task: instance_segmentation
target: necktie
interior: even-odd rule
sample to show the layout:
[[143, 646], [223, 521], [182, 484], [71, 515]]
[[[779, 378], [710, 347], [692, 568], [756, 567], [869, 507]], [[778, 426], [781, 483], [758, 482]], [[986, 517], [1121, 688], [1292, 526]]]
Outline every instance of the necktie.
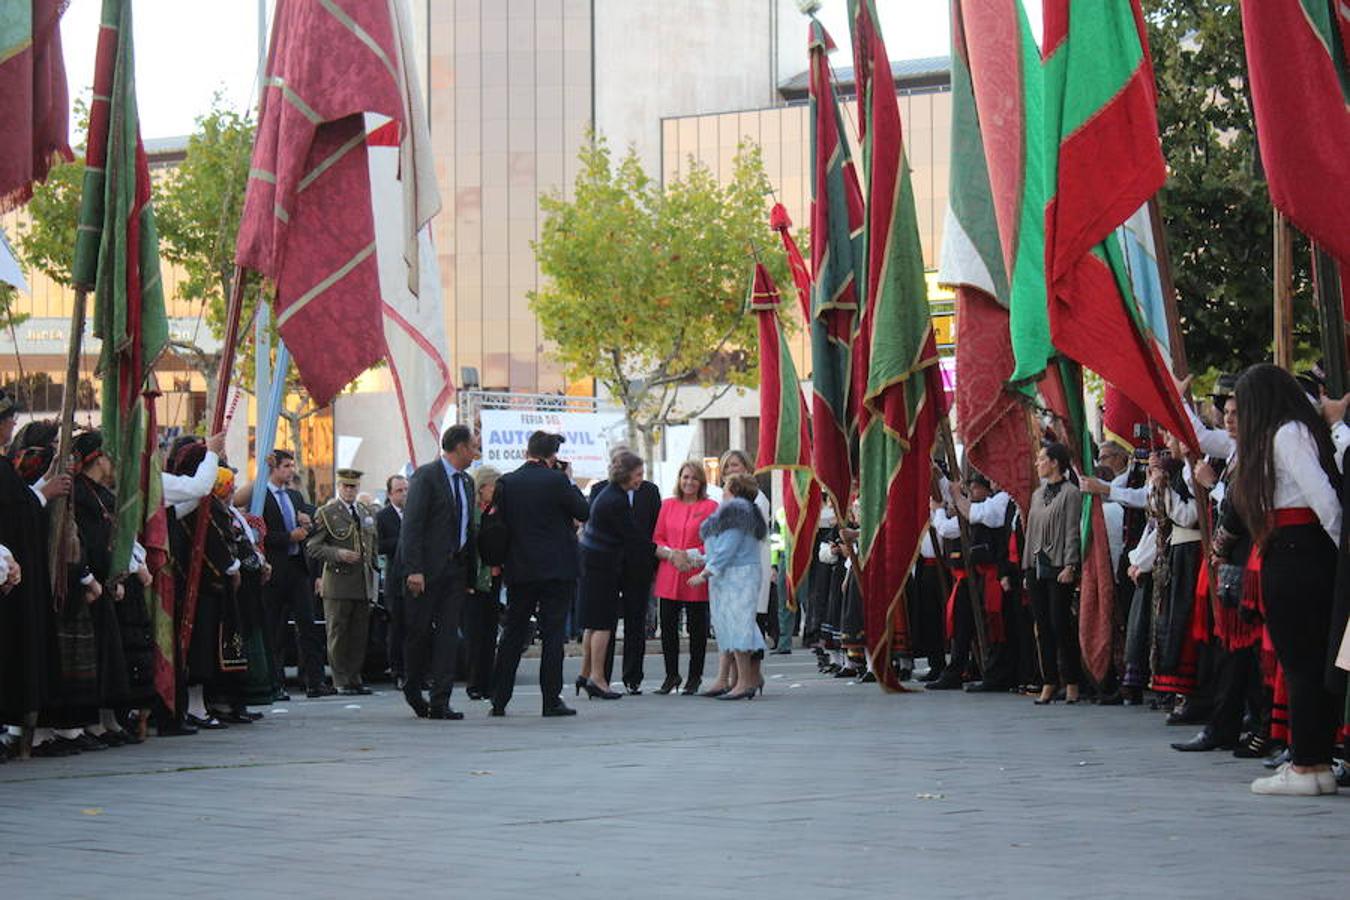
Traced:
[[457, 526], [458, 545], [461, 550], [465, 542], [464, 526], [466, 509], [466, 501], [463, 483], [464, 473], [456, 471], [453, 478], [455, 500], [457, 505]]
[[[284, 523], [288, 533], [294, 531], [297, 526], [294, 508], [287, 491], [283, 488], [275, 488], [274, 494], [282, 513]], [[300, 551], [297, 543], [292, 541], [288, 548], [288, 555], [298, 555]]]
[[362, 547], [361, 522], [354, 504], [349, 506], [349, 510], [352, 519], [355, 535], [357, 553], [360, 553]]

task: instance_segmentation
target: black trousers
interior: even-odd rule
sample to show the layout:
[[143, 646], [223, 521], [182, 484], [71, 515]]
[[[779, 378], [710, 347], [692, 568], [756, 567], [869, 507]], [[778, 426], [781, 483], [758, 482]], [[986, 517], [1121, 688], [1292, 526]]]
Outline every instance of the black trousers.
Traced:
[[428, 581], [422, 595], [414, 596], [405, 592], [404, 601], [406, 632], [404, 653], [405, 673], [405, 694], [420, 696], [423, 683], [430, 678], [429, 702], [434, 710], [447, 706], [451, 695], [459, 640], [459, 630], [465, 595], [465, 574], [463, 565], [456, 564], [447, 577]]
[[568, 611], [576, 593], [576, 582], [572, 580], [548, 580], [516, 583], [508, 586], [505, 626], [497, 649], [493, 681], [493, 706], [503, 710], [512, 698], [519, 663], [529, 637], [531, 616], [536, 616], [541, 638], [540, 683], [544, 709], [561, 703], [564, 626]]
[[385, 596], [384, 603], [389, 615], [386, 634], [386, 647], [388, 667], [395, 677], [402, 677], [405, 671], [404, 656], [404, 648], [406, 637], [406, 628], [402, 577], [392, 572], [387, 578], [385, 585]]
[[1042, 675], [1045, 685], [1078, 684], [1081, 680], [1081, 662], [1077, 630], [1071, 607], [1074, 586], [1059, 583], [1054, 575], [1047, 578], [1038, 578], [1030, 575], [1029, 588]]
[[[1258, 718], [1264, 717], [1264, 687], [1261, 674], [1258, 648], [1254, 646], [1228, 652], [1220, 650], [1216, 651], [1216, 679], [1215, 704], [1209, 719], [1209, 727], [1213, 735], [1223, 743], [1235, 742], [1240, 734], [1245, 711], [1250, 708]], [[1265, 727], [1258, 727], [1258, 733], [1265, 733]]]
[[701, 681], [704, 669], [709, 628], [709, 602], [688, 602], [661, 598], [659, 602], [661, 639], [666, 674], [667, 678], [679, 675], [679, 622], [681, 610], [685, 613], [686, 627], [689, 638], [689, 654], [688, 683], [692, 684]]
[[485, 696], [491, 692], [500, 616], [496, 590], [484, 592], [472, 591], [467, 592], [464, 614], [464, 634], [468, 673], [467, 687]]
[[299, 671], [306, 688], [313, 689], [324, 682], [325, 643], [322, 630], [317, 623], [313, 581], [302, 555], [287, 556], [285, 563], [274, 568], [271, 577], [263, 590], [263, 613], [265, 621], [265, 634], [274, 669], [274, 681], [278, 687], [284, 685], [284, 650], [288, 611], [294, 616]]
[[1324, 679], [1330, 636], [1337, 548], [1319, 525], [1302, 525], [1279, 529], [1269, 541], [1262, 563], [1262, 586], [1267, 630], [1285, 674], [1289, 698], [1290, 740], [1293, 764], [1303, 766], [1330, 764], [1339, 715], [1338, 698], [1326, 688]]
[[[624, 647], [622, 665], [622, 680], [625, 685], [639, 686], [644, 678], [644, 660], [646, 647], [647, 619], [654, 573], [624, 573], [620, 583], [620, 612], [624, 625]], [[606, 681], [612, 680], [616, 641], [611, 638], [605, 663]]]

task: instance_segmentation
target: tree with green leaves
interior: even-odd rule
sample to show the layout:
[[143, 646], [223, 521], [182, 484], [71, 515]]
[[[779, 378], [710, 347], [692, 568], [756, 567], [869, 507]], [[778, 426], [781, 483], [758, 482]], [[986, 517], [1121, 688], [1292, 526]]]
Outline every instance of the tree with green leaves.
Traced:
[[[1198, 373], [1197, 385], [1208, 384], [1219, 370], [1233, 371], [1268, 357], [1273, 340], [1273, 213], [1266, 186], [1260, 178], [1238, 0], [1144, 0], [1158, 89], [1159, 126], [1170, 175], [1159, 198], [1178, 295], [1179, 314], [1191, 368]], [[1296, 357], [1306, 361], [1316, 358], [1318, 329], [1312, 294], [1306, 241], [1295, 253], [1294, 301]]]
[[[557, 194], [540, 198], [545, 217], [535, 249], [546, 283], [530, 296], [530, 305], [570, 378], [594, 377], [624, 409], [631, 437], [640, 441], [647, 456], [663, 428], [690, 422], [732, 390], [756, 384], [756, 321], [748, 312], [747, 298], [756, 254], [765, 260], [781, 290], [792, 290], [785, 256], [768, 224], [770, 185], [757, 147], [742, 143], [734, 159], [732, 177], [722, 185], [707, 167], [691, 160], [685, 175], [663, 186], [644, 172], [634, 150], [616, 162], [604, 139], [592, 138], [579, 151], [580, 169], [570, 199]], [[681, 403], [681, 390], [694, 385], [710, 389], [696, 403]], [[783, 308], [795, 310], [795, 300], [787, 295]]]

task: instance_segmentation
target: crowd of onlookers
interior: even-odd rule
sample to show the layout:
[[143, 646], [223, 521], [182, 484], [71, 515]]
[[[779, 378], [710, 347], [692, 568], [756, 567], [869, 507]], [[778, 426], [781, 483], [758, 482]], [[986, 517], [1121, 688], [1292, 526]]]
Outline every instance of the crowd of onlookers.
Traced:
[[[612, 701], [644, 691], [646, 639], [659, 634], [665, 673], [656, 693], [750, 700], [764, 690], [763, 655], [812, 647], [825, 674], [875, 682], [881, 664], [934, 690], [1029, 693], [1037, 704], [1145, 705], [1198, 732], [1171, 745], [1183, 753], [1220, 750], [1265, 762], [1275, 773], [1252, 783], [1255, 793], [1326, 794], [1345, 781], [1348, 570], [1341, 575], [1341, 457], [1350, 437], [1343, 400], [1326, 397], [1314, 371], [1298, 378], [1265, 364], [1219, 380], [1207, 421], [1191, 410], [1199, 454], [1143, 422], [1107, 422], [1094, 473], [1076, 471], [1069, 448], [1047, 437], [1034, 460], [1038, 484], [1024, 509], [978, 470], [935, 471], [931, 516], [906, 592], [906, 627], [889, 661], [870, 653], [856, 562], [857, 517], [825, 507], [816, 537], [815, 559], [796, 608], [787, 602], [783, 530], [748, 456], [732, 449], [719, 460], [715, 486], [703, 462], [685, 462], [665, 498], [637, 454], [615, 447], [607, 475], [584, 495], [573, 479], [557, 434], [535, 432], [523, 466], [507, 474], [478, 464], [478, 439], [466, 425], [446, 430], [439, 459], [385, 482], [386, 503], [378, 509], [358, 493], [362, 473], [339, 469], [336, 496], [317, 508], [293, 487], [295, 458], [281, 450], [266, 458], [267, 482], [236, 488], [219, 439], [179, 438], [163, 458], [164, 535], [133, 542], [124, 559], [115, 558], [113, 468], [95, 430], [78, 434], [67, 472], [54, 463], [57, 428], [32, 421], [16, 434], [13, 400], [0, 397], [0, 502], [4, 511], [0, 555], [0, 720], [9, 727], [2, 754], [62, 755], [139, 742], [151, 729], [165, 736], [250, 724], [271, 703], [290, 699], [284, 668], [293, 646], [299, 684], [308, 698], [369, 693], [363, 674], [378, 657], [419, 718], [460, 720], [450, 701], [455, 683], [505, 716], [523, 652], [539, 642], [543, 716], [568, 716], [561, 667], [568, 637], [582, 644], [574, 695]], [[75, 535], [49, 547], [49, 510], [67, 497]], [[1112, 598], [1106, 617], [1082, 610], [1085, 567], [1095, 571], [1092, 590]], [[1100, 524], [1084, 529], [1084, 499], [1100, 498]], [[704, 673], [710, 637], [716, 639], [715, 675]]]

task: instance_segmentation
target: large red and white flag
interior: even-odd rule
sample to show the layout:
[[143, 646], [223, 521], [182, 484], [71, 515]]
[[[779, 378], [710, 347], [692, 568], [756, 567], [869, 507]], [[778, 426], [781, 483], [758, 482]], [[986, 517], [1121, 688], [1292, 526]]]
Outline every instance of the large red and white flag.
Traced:
[[[453, 384], [449, 362], [439, 270], [429, 224], [418, 232], [418, 256], [421, 291], [414, 295], [408, 284], [408, 264], [404, 254], [403, 228], [406, 199], [399, 179], [400, 147], [398, 123], [392, 120], [376, 126], [373, 115], [367, 142], [384, 338], [387, 346], [387, 359], [399, 407], [402, 428], [414, 466], [435, 459], [440, 447], [440, 429], [453, 395]], [[419, 118], [411, 131], [426, 136], [425, 120]], [[434, 183], [434, 171], [419, 173], [418, 182]]]
[[325, 404], [358, 375], [386, 357], [374, 217], [372, 211], [365, 114], [376, 113], [399, 122], [399, 176], [404, 197], [401, 231], [408, 290], [417, 295], [420, 289], [419, 232], [440, 208], [434, 179], [418, 177], [432, 171], [429, 142], [411, 123], [425, 120], [411, 56], [412, 30], [404, 0], [278, 0], [259, 124], [236, 251], [237, 264], [261, 272], [276, 284], [276, 323], [296, 362], [302, 382], [318, 404]]

